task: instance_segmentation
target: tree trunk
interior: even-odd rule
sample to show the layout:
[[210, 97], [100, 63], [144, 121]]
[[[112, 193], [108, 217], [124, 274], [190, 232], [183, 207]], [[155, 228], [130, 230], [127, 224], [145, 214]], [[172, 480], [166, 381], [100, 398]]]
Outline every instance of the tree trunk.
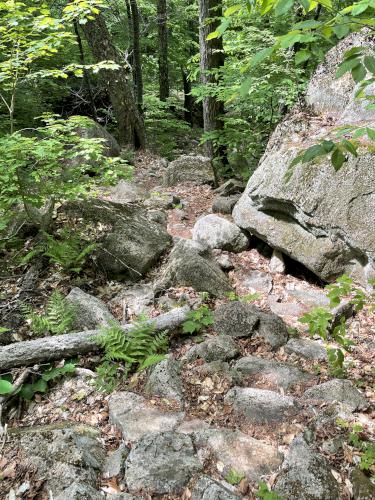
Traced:
[[113, 44], [112, 44], [108, 30], [102, 15], [98, 15], [94, 20], [88, 22], [82, 26], [86, 37], [93, 54], [97, 62], [103, 61], [113, 61], [120, 65], [119, 70], [101, 70], [100, 73], [110, 98], [118, 125], [120, 143], [140, 148], [145, 145], [145, 132], [143, 120], [137, 108], [132, 89], [132, 85], [128, 81], [126, 68], [121, 63], [120, 58]]
[[165, 101], [169, 96], [169, 83], [168, 60], [168, 40], [167, 17], [167, 7], [166, 0], [157, 0], [157, 12], [158, 34], [159, 56], [159, 96], [161, 101]]
[[[48, 337], [14, 343], [0, 348], [0, 372], [8, 370], [16, 367], [32, 365], [89, 353], [100, 350], [94, 338], [99, 334], [99, 330], [88, 331]], [[187, 318], [187, 314], [190, 309], [187, 305], [183, 307], [174, 309], [147, 322], [154, 324], [156, 332], [167, 330], [172, 331], [181, 325]], [[124, 335], [134, 327], [130, 324], [122, 327]]]
[[[90, 77], [89, 72], [84, 67], [83, 72], [84, 81], [89, 99], [89, 104], [91, 112], [92, 118], [97, 122], [97, 113], [94, 99], [92, 89]], [[74, 20], [73, 24], [78, 45], [79, 51], [80, 64], [84, 66], [86, 64], [82, 42], [79, 30], [79, 26], [77, 20]]]
[[137, 100], [138, 109], [140, 113], [142, 113], [143, 99], [143, 87], [142, 68], [141, 63], [140, 40], [139, 17], [138, 5], [136, 0], [130, 0], [132, 20], [133, 48], [133, 67], [134, 81]]
[[[222, 38], [215, 38], [211, 40], [207, 40], [207, 36], [212, 32], [216, 30], [220, 22], [219, 19], [221, 15], [221, 4], [219, 0], [199, 0], [199, 33], [200, 55], [200, 63], [201, 83], [205, 85], [210, 85], [218, 83], [213, 73], [224, 64], [224, 55]], [[204, 133], [219, 132], [223, 129], [223, 124], [220, 118], [224, 113], [224, 104], [213, 96], [204, 97], [203, 104]], [[211, 139], [205, 142], [207, 154], [212, 160], [222, 159], [220, 160], [226, 162], [226, 155], [225, 148], [216, 146]], [[218, 179], [218, 175], [217, 168], [214, 167], [215, 178]]]
[[192, 128], [193, 125], [193, 98], [191, 95], [191, 82], [189, 81], [187, 71], [181, 67], [182, 79], [183, 83], [184, 95], [184, 117], [185, 121], [189, 123]]

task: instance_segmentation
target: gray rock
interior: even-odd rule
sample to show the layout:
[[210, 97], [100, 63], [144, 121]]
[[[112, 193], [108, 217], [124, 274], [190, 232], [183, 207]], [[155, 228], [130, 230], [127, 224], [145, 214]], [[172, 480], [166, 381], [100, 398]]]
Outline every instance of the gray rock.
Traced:
[[220, 380], [226, 380], [231, 386], [235, 385], [239, 385], [242, 381], [242, 377], [240, 373], [231, 367], [228, 362], [222, 361], [212, 361], [212, 362], [197, 366], [194, 371], [199, 374], [203, 377], [218, 375], [220, 378]]
[[134, 495], [127, 493], [118, 493], [116, 494], [107, 494], [106, 496], [106, 500], [144, 500], [144, 497], [142, 496]]
[[272, 277], [267, 273], [260, 271], [251, 271], [249, 274], [242, 275], [241, 279], [243, 286], [253, 291], [259, 292], [263, 292], [267, 294], [271, 291], [273, 286]]
[[235, 194], [239, 194], [243, 192], [245, 189], [246, 185], [241, 181], [237, 179], [233, 178], [228, 180], [217, 188], [214, 192], [224, 197], [227, 197]]
[[193, 239], [210, 248], [216, 248], [233, 252], [240, 252], [248, 248], [249, 242], [247, 237], [236, 225], [224, 218], [213, 214], [200, 217], [195, 224], [192, 233]]
[[228, 361], [238, 356], [240, 352], [239, 348], [234, 340], [230, 336], [220, 335], [222, 336], [212, 337], [201, 343], [195, 345], [186, 353], [182, 359], [183, 362], [191, 363], [192, 362], [199, 358], [203, 359], [207, 362], [220, 360], [221, 361]]
[[224, 479], [232, 469], [238, 473], [242, 473], [251, 481], [260, 481], [263, 476], [271, 474], [277, 470], [281, 464], [283, 456], [278, 452], [277, 448], [263, 441], [255, 439], [237, 430], [227, 429], [209, 429], [197, 431], [194, 435], [194, 442], [202, 459], [210, 457], [220, 462], [223, 466], [221, 473]]
[[86, 127], [79, 127], [76, 131], [82, 138], [87, 139], [101, 139], [105, 142], [102, 143], [104, 147], [103, 154], [110, 157], [115, 157], [120, 156], [121, 152], [121, 148], [115, 138], [103, 127], [99, 124], [87, 118], [84, 119], [88, 122]]
[[188, 420], [184, 420], [176, 429], [176, 432], [179, 432], [185, 434], [193, 434], [198, 431], [197, 430], [197, 429], [201, 430], [210, 428], [209, 424], [203, 420], [199, 419], [192, 419]]
[[236, 413], [243, 416], [247, 422], [258, 424], [267, 423], [276, 423], [284, 421], [288, 418], [295, 415], [298, 411], [298, 406], [296, 402], [292, 397], [280, 395], [279, 393], [267, 390], [259, 389], [235, 387], [229, 390], [224, 399], [225, 403], [232, 405]]
[[310, 307], [325, 307], [329, 306], [330, 301], [324, 292], [319, 290], [310, 290], [297, 289], [293, 290], [288, 290], [288, 295], [296, 299], [306, 306]]
[[184, 399], [183, 392], [183, 388], [180, 376], [181, 368], [179, 363], [170, 356], [154, 366], [148, 378], [145, 388], [146, 393], [154, 395], [158, 395], [167, 398], [176, 400], [182, 406]]
[[334, 379], [327, 382], [320, 384], [309, 389], [304, 393], [303, 398], [321, 400], [328, 402], [332, 402], [336, 401], [345, 405], [352, 411], [360, 410], [364, 410], [369, 407], [369, 403], [359, 390], [355, 388], [353, 384], [350, 380]]
[[[362, 98], [355, 103], [353, 95], [355, 83], [348, 74], [337, 80], [334, 75], [345, 51], [352, 46], [369, 45], [371, 37], [361, 32], [351, 35], [327, 53], [326, 62], [318, 67], [307, 92], [307, 100], [314, 110], [311, 114], [305, 113], [303, 107], [294, 109], [276, 129], [272, 136], [259, 166], [250, 179], [245, 192], [233, 210], [233, 216], [237, 225], [264, 240], [271, 246], [301, 263], [325, 281], [331, 281], [341, 274], [351, 275], [355, 280], [364, 283], [375, 274], [375, 190], [375, 171], [371, 166], [374, 162], [374, 152], [366, 148], [360, 150], [358, 158], [348, 155], [348, 160], [338, 172], [332, 167], [329, 156], [321, 157], [318, 161], [296, 165], [289, 183], [285, 181], [285, 175], [291, 162], [299, 153], [329, 135], [329, 131], [340, 125], [349, 125], [360, 122], [362, 126], [375, 127], [375, 110], [366, 110]], [[321, 118], [325, 121], [328, 113], [331, 120], [323, 130]]]
[[300, 435], [293, 441], [286, 459], [283, 464], [283, 469], [278, 477], [275, 488], [276, 493], [289, 500], [337, 500], [340, 496], [340, 491], [338, 483], [332, 474], [330, 465], [323, 456], [312, 451]]
[[194, 486], [191, 492], [190, 500], [237, 500], [241, 497], [220, 483], [207, 476], [201, 476], [197, 481]]
[[149, 220], [158, 224], [165, 225], [167, 224], [167, 216], [165, 212], [160, 210], [149, 210], [148, 212], [148, 216]]
[[210, 158], [202, 156], [187, 155], [183, 155], [170, 163], [166, 169], [164, 175], [164, 186], [174, 186], [177, 184], [187, 182], [192, 182], [196, 184], [212, 184], [214, 180], [212, 165]]
[[337, 436], [335, 437], [330, 439], [323, 442], [321, 448], [321, 450], [325, 453], [330, 454], [334, 454], [338, 453], [342, 450], [345, 440], [343, 436]]
[[375, 497], [375, 485], [358, 467], [351, 472], [350, 476], [350, 480], [352, 484], [353, 488], [353, 496], [354, 500], [373, 500]]
[[119, 476], [123, 471], [123, 467], [126, 456], [127, 457], [129, 450], [124, 444], [120, 444], [117, 450], [110, 452], [105, 461], [103, 469], [103, 477], [110, 478], [115, 476]]
[[276, 294], [270, 294], [267, 299], [271, 311], [277, 315], [282, 316], [287, 316], [298, 317], [302, 316], [304, 311], [304, 307], [300, 304], [295, 302], [284, 302], [280, 296]]
[[76, 217], [82, 218], [85, 223], [95, 225], [99, 228], [97, 240], [99, 246], [96, 252], [99, 266], [111, 276], [138, 279], [153, 266], [161, 255], [170, 245], [172, 240], [164, 226], [150, 220], [146, 211], [136, 204], [118, 204], [97, 200], [88, 200], [83, 202], [71, 202], [61, 207], [60, 211]]
[[278, 251], [279, 250], [274, 250], [269, 264], [269, 269], [271, 273], [275, 273], [284, 274], [285, 272], [285, 265], [283, 256], [282, 252]]
[[130, 492], [137, 492], [141, 490], [145, 490], [151, 494], [179, 494], [193, 476], [204, 468], [196, 456], [192, 441], [190, 435], [172, 432], [163, 432], [144, 435], [133, 447], [125, 464], [125, 479]]
[[232, 301], [217, 308], [214, 314], [214, 328], [219, 334], [234, 337], [250, 337], [255, 336], [263, 338], [274, 350], [286, 343], [288, 339], [288, 333], [287, 328], [283, 321], [279, 317], [272, 313], [266, 313], [257, 308], [256, 306], [238, 301]]
[[330, 332], [334, 330], [334, 328], [340, 324], [342, 317], [346, 320], [352, 317], [354, 313], [354, 305], [347, 300], [343, 300], [340, 304], [331, 311], [333, 315], [333, 319], [329, 329]]
[[151, 197], [144, 202], [144, 206], [148, 208], [167, 210], [172, 209], [176, 206], [180, 204], [180, 198], [176, 195], [169, 193], [151, 193]]
[[231, 261], [229, 256], [227, 254], [223, 253], [220, 251], [216, 250], [216, 252], [221, 252], [216, 254], [214, 250], [215, 260], [217, 262], [221, 269], [225, 271], [229, 271], [235, 268]]
[[214, 296], [222, 296], [231, 290], [231, 286], [227, 277], [217, 264], [212, 258], [210, 252], [204, 247], [197, 242], [181, 239], [175, 246], [170, 255], [168, 263], [159, 282], [156, 285], [155, 291], [158, 293], [173, 286], [189, 286], [193, 288], [197, 291], [204, 291], [208, 292]]
[[233, 194], [235, 195], [227, 196], [223, 196], [219, 195], [217, 196], [213, 199], [212, 210], [213, 213], [231, 214], [233, 210], [234, 207], [239, 200], [241, 196], [240, 194]]
[[94, 329], [102, 325], [108, 325], [111, 321], [115, 321], [114, 317], [110, 312], [104, 302], [99, 299], [98, 298], [86, 293], [77, 287], [74, 287], [67, 296], [66, 299], [69, 303], [73, 305], [75, 310], [75, 314], [73, 327], [77, 330], [87, 330]]
[[45, 480], [45, 489], [52, 494], [54, 498], [61, 500], [98, 499], [102, 498], [100, 494], [96, 489], [96, 484], [105, 459], [104, 449], [99, 440], [99, 432], [91, 427], [80, 425], [76, 425], [69, 427], [54, 425], [41, 427], [33, 427], [22, 431], [19, 441], [22, 449], [37, 471], [37, 478]]
[[143, 313], [147, 313], [153, 304], [154, 298], [153, 286], [149, 284], [141, 284], [127, 287], [109, 302], [110, 307], [120, 306], [127, 316], [127, 317], [138, 316]]
[[291, 388], [295, 385], [305, 383], [313, 378], [307, 372], [303, 372], [296, 367], [291, 365], [253, 356], [248, 356], [238, 360], [234, 366], [234, 369], [244, 376], [250, 376], [256, 380], [260, 379], [268, 385], [287, 390]]
[[121, 430], [124, 441], [137, 442], [143, 435], [155, 432], [174, 430], [184, 418], [184, 413], [180, 412], [169, 412], [163, 411], [154, 406], [141, 396], [130, 392], [122, 392], [111, 395], [109, 402], [109, 418], [111, 423]]
[[327, 353], [325, 347], [316, 341], [311, 340], [302, 338], [291, 338], [287, 343], [284, 348], [286, 352], [290, 354], [292, 353], [302, 357], [306, 359], [317, 361], [327, 361]]
[[130, 203], [136, 203], [143, 202], [148, 196], [147, 192], [140, 186], [133, 182], [122, 180], [120, 180], [118, 184], [106, 190], [112, 202], [123, 204]]

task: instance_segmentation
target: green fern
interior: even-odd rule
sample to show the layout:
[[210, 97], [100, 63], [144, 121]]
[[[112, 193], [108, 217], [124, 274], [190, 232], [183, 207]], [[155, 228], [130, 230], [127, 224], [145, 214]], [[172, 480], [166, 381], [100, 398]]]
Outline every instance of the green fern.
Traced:
[[76, 314], [75, 307], [69, 304], [63, 295], [57, 291], [54, 291], [46, 305], [44, 314], [40, 314], [40, 311], [35, 310], [28, 305], [24, 304], [23, 307], [23, 311], [27, 321], [28, 321], [33, 332], [38, 335], [57, 334], [67, 333], [72, 327]]
[[85, 262], [87, 257], [97, 246], [96, 244], [90, 244], [84, 247], [81, 239], [66, 232], [62, 233], [63, 239], [59, 240], [55, 239], [50, 235], [44, 232], [45, 246], [44, 255], [50, 257], [51, 261], [61, 266], [65, 270], [79, 273], [81, 270]]
[[108, 326], [102, 328], [101, 332], [95, 339], [99, 346], [103, 348], [105, 352], [104, 357], [104, 362], [113, 361], [123, 361], [126, 365], [125, 371], [127, 375], [135, 366], [140, 371], [161, 361], [165, 356], [162, 354], [168, 349], [167, 332], [155, 333], [155, 324], [142, 320], [134, 323], [132, 329], [126, 332], [114, 321]]

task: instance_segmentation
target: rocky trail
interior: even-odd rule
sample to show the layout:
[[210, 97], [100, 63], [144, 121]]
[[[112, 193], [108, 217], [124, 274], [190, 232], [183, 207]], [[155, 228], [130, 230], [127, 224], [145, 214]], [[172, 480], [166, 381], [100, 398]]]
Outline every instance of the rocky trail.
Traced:
[[[258, 170], [248, 186], [233, 178], [216, 190], [212, 189], [212, 170], [208, 159], [196, 154], [184, 155], [171, 163], [147, 153], [136, 155], [133, 182], [121, 181], [114, 189], [102, 191], [97, 200], [60, 207], [57, 220], [79, 230], [85, 227], [92, 240], [102, 242], [94, 261], [99, 272], [72, 281], [57, 271], [47, 273], [38, 281], [37, 290], [62, 289], [79, 310], [73, 331], [93, 330], [115, 318], [125, 327], [141, 314], [158, 319], [179, 307], [197, 310], [204, 304], [212, 311], [213, 323], [191, 334], [183, 333], [177, 324], [170, 328], [168, 357], [153, 367], [131, 376], [111, 393], [100, 392], [94, 385], [99, 356], [96, 352], [78, 356], [76, 372], [54, 384], [46, 394], [37, 394], [32, 402], [11, 407], [0, 441], [0, 497], [9, 500], [21, 498], [66, 499], [163, 499], [202, 500], [269, 499], [300, 500], [375, 499], [375, 487], [369, 476], [375, 465], [363, 468], [361, 443], [374, 443], [374, 314], [367, 308], [355, 314], [345, 302], [337, 309], [335, 320], [344, 316], [353, 348], [346, 356], [346, 378], [332, 377], [324, 343], [318, 336], [312, 337], [298, 319], [313, 308], [330, 304], [323, 286], [331, 267], [321, 262], [341, 262], [344, 271], [353, 263], [345, 249], [312, 246], [322, 259], [309, 261], [306, 243], [325, 245], [331, 221], [325, 221], [325, 234], [309, 221], [276, 219], [277, 235], [269, 224], [277, 193], [259, 194], [262, 170]], [[344, 240], [357, 249], [354, 272], [370, 271], [363, 259], [373, 251], [353, 245], [358, 227]], [[18, 294], [23, 280], [11, 279], [1, 285], [10, 297]], [[297, 221], [303, 226], [304, 256], [297, 260], [300, 229], [295, 227]], [[284, 224], [290, 224], [295, 230], [290, 240], [281, 242]], [[28, 341], [26, 329], [19, 328], [15, 340]], [[264, 182], [272, 189], [267, 173]], [[249, 219], [249, 209], [258, 211]], [[297, 252], [287, 250], [294, 243]]]

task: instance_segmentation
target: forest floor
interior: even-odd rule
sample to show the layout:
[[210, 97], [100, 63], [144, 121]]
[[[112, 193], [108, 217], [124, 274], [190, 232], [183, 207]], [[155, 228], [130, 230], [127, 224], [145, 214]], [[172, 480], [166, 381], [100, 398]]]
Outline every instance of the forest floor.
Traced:
[[[320, 301], [324, 290], [318, 280], [296, 263], [287, 262], [286, 274], [271, 274], [269, 270], [270, 255], [257, 249], [258, 241], [254, 247], [239, 254], [225, 252], [233, 266], [229, 276], [238, 297], [255, 292], [259, 293], [259, 298], [253, 303], [265, 310], [272, 310], [282, 317], [294, 335], [309, 338], [306, 328], [299, 321], [300, 316]], [[100, 429], [102, 441], [108, 451], [116, 449], [121, 439], [119, 431], [109, 423], [108, 401], [110, 396], [97, 390], [86, 377], [75, 376], [63, 379], [46, 394], [37, 394], [31, 403], [19, 401], [11, 410], [7, 422], [9, 428], [42, 425], [66, 421], [84, 423]], [[212, 426], [239, 429], [248, 435], [265, 441], [285, 451], [293, 438], [307, 426], [311, 416], [306, 412], [276, 428], [265, 426], [249, 426], [242, 422], [222, 400], [229, 388], [227, 379], [217, 374], [209, 375], [199, 372], [199, 360], [187, 367], [183, 375], [186, 420], [198, 419]], [[135, 180], [150, 192], [156, 190], [176, 194], [184, 203], [184, 207], [168, 210], [168, 232], [175, 237], [190, 238], [193, 226], [200, 216], [210, 213], [214, 192], [208, 185], [198, 186], [187, 183], [171, 188], [160, 188], [160, 178], [148, 176], [149, 167], [156, 159], [150, 154], [139, 154], [135, 161]], [[373, 328], [375, 315], [365, 309], [348, 321], [348, 336], [354, 343], [352, 351], [346, 355], [347, 376], [363, 393], [374, 408], [374, 375], [375, 345]], [[15, 489], [29, 481], [29, 487], [22, 498], [44, 498], [40, 494], [43, 485], [35, 479], [33, 467], [22, 462], [20, 451], [9, 442], [5, 444], [0, 457], [0, 498], [4, 498], [11, 487]], [[336, 425], [325, 429], [318, 437], [318, 447], [328, 460], [340, 485], [343, 500], [351, 498], [351, 486], [348, 480], [348, 469], [358, 462], [359, 451], [349, 444], [337, 450], [328, 450], [321, 446], [328, 439], [346, 435], [347, 430]], [[290, 363], [310, 373], [314, 378], [306, 385], [317, 384], [330, 379], [329, 366], [325, 361], [315, 362], [286, 353], [283, 347], [273, 353], [262, 340], [237, 340], [242, 356], [251, 355]], [[79, 278], [86, 291], [108, 302], [125, 287], [123, 283], [99, 278], [89, 271]], [[35, 302], [43, 303], [55, 288], [67, 293], [72, 285], [70, 277], [63, 274], [56, 267], [52, 267], [38, 285]], [[375, 412], [371, 410], [356, 414], [356, 421], [362, 424], [362, 436], [368, 440], [375, 439]], [[0, 283], [0, 293], [10, 301], [17, 297], [21, 275], [11, 274]], [[171, 352], [174, 358], [180, 359], [197, 340], [193, 337], [186, 336], [171, 340]], [[98, 488], [107, 493], [121, 492], [125, 488], [119, 477], [103, 478]], [[117, 390], [131, 390], [143, 394], [145, 374], [134, 376]], [[171, 299], [177, 299], [182, 295], [187, 296], [190, 303], [199, 302], [200, 296], [192, 290], [182, 287], [169, 290], [168, 294]], [[254, 498], [256, 485], [242, 480], [237, 487], [238, 492], [250, 499]], [[95, 370], [99, 356], [84, 356], [78, 360], [78, 366]], [[173, 404], [162, 398], [147, 397], [152, 406], [173, 409]], [[220, 477], [220, 465], [214, 461], [205, 466], [212, 477]], [[258, 379], [254, 382], [253, 387], [272, 389], [269, 380]], [[297, 384], [289, 394], [298, 398], [307, 386]], [[155, 268], [141, 283], [151, 283], [159, 271]], [[162, 312], [158, 306], [151, 306], [147, 312], [152, 318]], [[255, 271], [259, 273], [259, 280], [248, 286], [247, 279]], [[28, 339], [27, 324], [17, 334], [18, 339]], [[112, 313], [122, 321], [122, 308], [112, 307]], [[266, 480], [271, 487], [275, 477], [267, 477]], [[215, 333], [209, 328], [204, 336], [210, 336]], [[188, 487], [182, 498], [189, 500]], [[217, 305], [222, 301], [212, 301], [212, 306]]]

